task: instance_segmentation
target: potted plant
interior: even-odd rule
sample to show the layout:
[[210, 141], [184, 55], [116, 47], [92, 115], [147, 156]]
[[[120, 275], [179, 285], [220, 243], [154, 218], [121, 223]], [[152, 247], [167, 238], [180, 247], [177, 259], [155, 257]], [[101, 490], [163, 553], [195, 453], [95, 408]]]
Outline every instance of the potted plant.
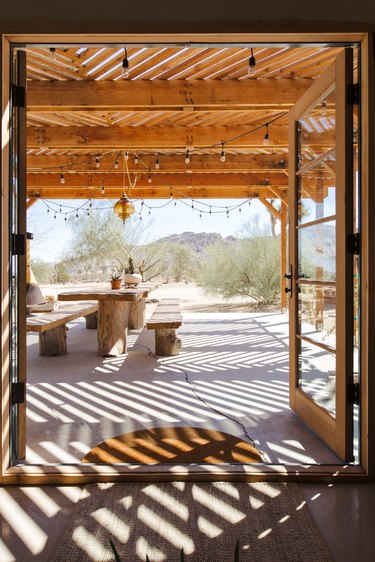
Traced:
[[134, 263], [131, 257], [129, 257], [128, 262], [128, 267], [124, 277], [124, 283], [127, 284], [133, 285], [135, 284], [139, 284], [142, 280], [142, 275], [138, 273], [135, 273], [135, 268]]
[[120, 275], [116, 272], [117, 273], [113, 273], [111, 277], [111, 288], [115, 290], [116, 288], [117, 290], [121, 288], [121, 280]]

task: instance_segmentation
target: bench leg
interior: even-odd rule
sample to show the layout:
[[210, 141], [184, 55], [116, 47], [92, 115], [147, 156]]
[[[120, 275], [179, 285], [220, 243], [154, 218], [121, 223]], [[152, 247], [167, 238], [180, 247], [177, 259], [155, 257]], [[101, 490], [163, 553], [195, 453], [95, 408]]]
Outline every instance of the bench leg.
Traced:
[[44, 356], [51, 356], [62, 355], [67, 354], [67, 329], [65, 324], [55, 328], [39, 333], [39, 355]]
[[145, 324], [145, 319], [146, 299], [143, 298], [137, 301], [131, 302], [129, 308], [128, 329], [136, 329], [143, 328]]
[[181, 347], [181, 339], [178, 337], [177, 330], [173, 329], [159, 329], [155, 331], [155, 354], [158, 356], [175, 356], [179, 354]]
[[97, 329], [98, 321], [98, 312], [94, 312], [85, 316], [86, 324], [86, 329]]

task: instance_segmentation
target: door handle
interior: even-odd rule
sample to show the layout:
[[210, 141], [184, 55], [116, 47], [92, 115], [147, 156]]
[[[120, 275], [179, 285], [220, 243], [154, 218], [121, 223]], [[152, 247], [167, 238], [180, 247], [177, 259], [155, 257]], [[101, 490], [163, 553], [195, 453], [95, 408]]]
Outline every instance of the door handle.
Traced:
[[289, 265], [289, 273], [285, 273], [284, 275], [284, 279], [286, 279], [289, 281], [288, 285], [290, 286], [286, 287], [285, 288], [285, 293], [292, 297], [292, 278], [293, 280], [292, 271], [292, 267], [293, 266]]

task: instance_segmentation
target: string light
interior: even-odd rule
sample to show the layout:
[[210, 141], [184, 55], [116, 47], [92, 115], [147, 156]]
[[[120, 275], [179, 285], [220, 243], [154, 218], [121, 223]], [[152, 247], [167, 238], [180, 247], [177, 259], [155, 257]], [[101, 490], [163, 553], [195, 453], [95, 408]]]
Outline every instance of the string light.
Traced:
[[189, 149], [186, 150], [185, 159], [185, 164], [189, 164], [190, 162], [190, 154]]
[[124, 155], [125, 160], [127, 161], [128, 159], [128, 152], [125, 152]]
[[117, 169], [119, 168], [119, 164], [118, 157], [116, 157], [116, 162], [115, 160], [114, 168]]
[[256, 60], [253, 53], [253, 48], [251, 48], [251, 55], [249, 59], [248, 75], [251, 76], [255, 74], [256, 70]]
[[129, 62], [127, 56], [127, 48], [124, 48], [125, 54], [125, 56], [122, 62], [122, 66], [121, 75], [123, 78], [128, 78], [130, 73], [129, 70]]
[[62, 171], [62, 170], [61, 168], [60, 178], [60, 182], [61, 184], [65, 184], [65, 179], [64, 175]]
[[266, 126], [266, 130], [265, 135], [263, 141], [263, 145], [269, 145], [269, 138], [268, 123], [266, 123], [265, 128]]
[[56, 49], [52, 47], [48, 50], [50, 50], [50, 56], [52, 60], [56, 60], [57, 58], [57, 56]]
[[152, 183], [152, 180], [151, 171], [149, 171], [148, 178], [148, 183]]
[[65, 212], [65, 216], [64, 221], [67, 222], [67, 215]]
[[139, 160], [138, 153], [136, 153], [134, 159], [134, 164], [137, 165], [139, 164]]
[[159, 157], [157, 155], [157, 158], [155, 164], [155, 169], [159, 169], [160, 167]]
[[321, 114], [322, 116], [326, 116], [327, 114], [327, 103], [326, 99], [323, 99], [321, 105]]
[[222, 142], [222, 149], [220, 157], [220, 160], [223, 164], [226, 160], [224, 148], [224, 142]]
[[104, 195], [105, 193], [105, 189], [104, 184], [102, 184], [101, 189], [101, 194]]
[[96, 157], [95, 160], [95, 164], [96, 168], [100, 168], [100, 162], [98, 157]]

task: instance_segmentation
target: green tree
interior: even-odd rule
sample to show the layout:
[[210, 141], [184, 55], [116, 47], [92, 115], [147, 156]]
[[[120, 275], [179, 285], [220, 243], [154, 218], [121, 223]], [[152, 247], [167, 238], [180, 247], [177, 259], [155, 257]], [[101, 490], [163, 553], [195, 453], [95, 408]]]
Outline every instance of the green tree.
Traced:
[[78, 264], [85, 269], [86, 273], [95, 271], [99, 274], [107, 270], [108, 265], [112, 270], [115, 266], [118, 271], [124, 272], [128, 269], [129, 256], [133, 259], [136, 271], [141, 273], [144, 281], [148, 281], [161, 273], [165, 266], [165, 254], [159, 244], [149, 241], [152, 222], [138, 221], [137, 217], [132, 217], [123, 225], [113, 212], [104, 209], [89, 216], [82, 217], [78, 222], [74, 217], [69, 220], [73, 231], [73, 238], [70, 244], [69, 250], [65, 257], [71, 262]]
[[70, 277], [65, 263], [63, 261], [58, 263], [54, 266], [53, 278], [53, 282], [56, 283], [62, 283], [62, 284], [66, 283], [70, 281]]
[[54, 269], [53, 265], [46, 262], [38, 258], [31, 260], [31, 269], [38, 283], [41, 284], [51, 283], [53, 278], [54, 273]]
[[227, 299], [238, 296], [250, 297], [262, 304], [273, 304], [278, 301], [280, 288], [280, 242], [278, 237], [273, 237], [266, 228], [261, 228], [257, 225], [253, 226], [247, 225], [244, 230], [245, 237], [233, 243], [219, 242], [207, 248], [197, 275], [197, 280], [207, 294], [220, 295]]

